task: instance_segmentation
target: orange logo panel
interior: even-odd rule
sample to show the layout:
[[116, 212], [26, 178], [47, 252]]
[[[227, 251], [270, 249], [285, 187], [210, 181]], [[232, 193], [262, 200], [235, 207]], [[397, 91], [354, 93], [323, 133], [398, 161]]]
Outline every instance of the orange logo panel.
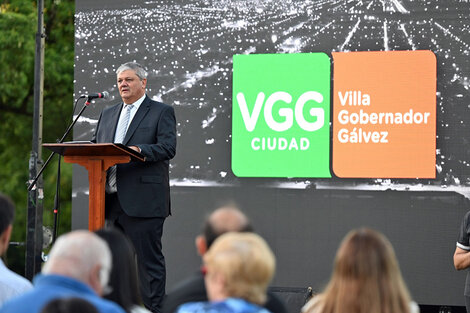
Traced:
[[336, 176], [344, 178], [435, 178], [436, 146], [436, 57], [431, 51], [385, 51], [383, 52], [333, 52], [334, 71], [333, 110], [333, 170]]

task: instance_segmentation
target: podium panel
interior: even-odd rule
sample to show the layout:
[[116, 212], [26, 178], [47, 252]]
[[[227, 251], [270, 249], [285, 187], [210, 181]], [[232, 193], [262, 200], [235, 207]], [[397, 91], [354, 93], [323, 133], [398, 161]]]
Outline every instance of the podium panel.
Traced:
[[89, 216], [88, 229], [92, 231], [103, 227], [105, 220], [105, 194], [106, 172], [108, 168], [116, 164], [123, 163], [127, 163], [132, 160], [139, 161], [144, 161], [143, 155], [121, 144], [104, 143], [106, 144], [82, 143], [47, 144], [43, 144], [43, 146], [63, 156], [66, 163], [75, 163], [81, 165], [87, 169], [89, 181]]

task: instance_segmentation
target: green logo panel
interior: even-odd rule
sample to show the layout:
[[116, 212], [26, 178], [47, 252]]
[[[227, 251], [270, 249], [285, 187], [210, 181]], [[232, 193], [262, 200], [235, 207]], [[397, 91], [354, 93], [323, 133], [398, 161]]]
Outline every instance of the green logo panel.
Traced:
[[271, 54], [237, 55], [233, 57], [232, 149], [232, 172], [240, 177], [331, 177], [329, 168], [330, 138], [330, 59], [325, 53], [302, 53], [300, 54]]

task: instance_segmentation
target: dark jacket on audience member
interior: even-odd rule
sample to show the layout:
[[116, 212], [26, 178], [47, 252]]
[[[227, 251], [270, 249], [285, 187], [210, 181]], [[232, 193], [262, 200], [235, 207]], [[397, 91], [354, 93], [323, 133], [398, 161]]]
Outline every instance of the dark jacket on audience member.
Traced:
[[[179, 305], [190, 302], [208, 301], [206, 290], [204, 282], [204, 275], [199, 271], [194, 275], [178, 284], [165, 298], [163, 304], [163, 313], [174, 313]], [[286, 306], [280, 298], [273, 293], [268, 291], [267, 296], [267, 301], [263, 307], [273, 313], [288, 313]]]

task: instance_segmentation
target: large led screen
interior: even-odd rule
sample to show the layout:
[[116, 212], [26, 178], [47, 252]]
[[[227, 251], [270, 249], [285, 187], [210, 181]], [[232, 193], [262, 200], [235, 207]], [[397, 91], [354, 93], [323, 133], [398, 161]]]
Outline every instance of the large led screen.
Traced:
[[[124, 62], [137, 61], [149, 69], [147, 95], [175, 107], [177, 122], [177, 155], [171, 162], [172, 216], [166, 220], [163, 238], [168, 272], [167, 281], [168, 290], [199, 267], [201, 261], [194, 248], [194, 241], [208, 212], [215, 207], [228, 201], [237, 203], [251, 219], [257, 232], [266, 238], [277, 256], [277, 271], [272, 286], [312, 288], [319, 292], [329, 280], [335, 252], [342, 238], [352, 228], [367, 226], [380, 230], [391, 240], [413, 298], [420, 304], [462, 305], [465, 273], [454, 271], [452, 259], [461, 219], [469, 207], [470, 57], [470, 4], [466, 1], [340, 1], [291, 0], [287, 1], [257, 0], [158, 0], [137, 1], [103, 0], [99, 1], [77, 0], [75, 20], [75, 96], [108, 90], [111, 99], [97, 99], [88, 107], [74, 129], [74, 140], [90, 140], [102, 109], [119, 102], [115, 71]], [[378, 68], [367, 61], [340, 57], [368, 52], [423, 51], [434, 57], [435, 87], [434, 107], [424, 106], [420, 112], [429, 113], [423, 142], [415, 136], [411, 145], [399, 145], [383, 156], [397, 168], [407, 167], [404, 175], [382, 170], [384, 164], [369, 151], [342, 143], [341, 129], [349, 127], [345, 113], [339, 117], [342, 105], [356, 88], [335, 89], [350, 83], [363, 84], [361, 69], [337, 71], [336, 65], [347, 66], [367, 62], [363, 69], [374, 73], [377, 84], [381, 82]], [[234, 116], [234, 100], [249, 108], [245, 117], [255, 124], [252, 108], [260, 91], [266, 90], [256, 127], [282, 127], [282, 121], [264, 114], [267, 99], [278, 91], [265, 84], [260, 90], [247, 91], [256, 81], [248, 76], [250, 65], [271, 70], [268, 63], [252, 59], [262, 55], [275, 58], [288, 55], [282, 71], [290, 75], [293, 70], [306, 73], [314, 71], [322, 85], [317, 90], [319, 94], [307, 93], [306, 98], [326, 101], [317, 107], [323, 111], [322, 131], [311, 138], [309, 147], [322, 152], [323, 157], [314, 160], [300, 153], [306, 146], [304, 127], [315, 124], [315, 120], [299, 117], [283, 138], [300, 138], [295, 144], [299, 154], [251, 155], [236, 147], [242, 143], [246, 130], [233, 123], [243, 119], [241, 111]], [[73, 228], [87, 228], [88, 184], [86, 171], [79, 166], [74, 166]], [[370, 86], [365, 83], [357, 88], [371, 95], [370, 108], [387, 112], [398, 108], [380, 108]], [[288, 92], [292, 99], [283, 94], [273, 96], [295, 104], [304, 92]], [[293, 57], [315, 67], [289, 67]], [[260, 147], [265, 136], [262, 129], [256, 134], [255, 148]], [[355, 158], [370, 158], [363, 164], [349, 162]], [[335, 160], [335, 150], [350, 158]], [[279, 87], [273, 77], [258, 76]], [[421, 150], [416, 145], [423, 145], [425, 159], [421, 165]], [[361, 113], [350, 108], [348, 117]], [[259, 157], [255, 166], [249, 163], [253, 157]], [[400, 112], [408, 113], [411, 108], [403, 106]], [[401, 159], [410, 155], [420, 155], [415, 159]], [[290, 82], [292, 89], [303, 85]], [[305, 54], [314, 59], [300, 60]]]

